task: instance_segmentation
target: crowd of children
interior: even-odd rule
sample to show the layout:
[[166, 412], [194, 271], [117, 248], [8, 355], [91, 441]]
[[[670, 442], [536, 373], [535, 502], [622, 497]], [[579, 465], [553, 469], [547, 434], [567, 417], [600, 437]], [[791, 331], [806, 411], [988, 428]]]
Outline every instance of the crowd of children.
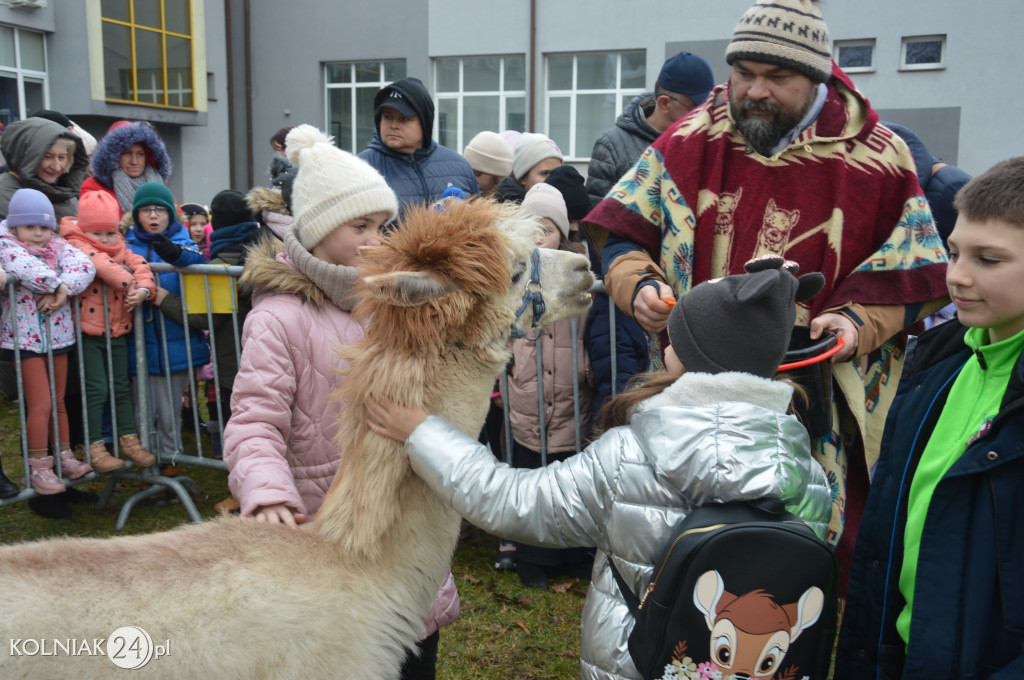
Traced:
[[[170, 162], [156, 134], [134, 122], [113, 127], [114, 142], [100, 141], [102, 172], [78, 200], [77, 215], [58, 220], [48, 196], [30, 187], [16, 190], [0, 228], [0, 263], [15, 287], [0, 299], [0, 347], [22, 376], [27, 485], [40, 496], [64, 493], [68, 479], [173, 461], [183, 452], [181, 410], [203, 387], [188, 384], [190, 374], [207, 383], [211, 439], [215, 456], [223, 455], [241, 515], [294, 527], [315, 514], [344, 454], [333, 441], [340, 359], [333, 348], [362, 338], [363, 327], [351, 317], [360, 247], [378, 247], [380, 231], [400, 213], [396, 196], [380, 173], [307, 124], [282, 131], [272, 189], [219, 192], [209, 203], [178, 203], [166, 183]], [[618, 349], [636, 356], [637, 382], [612, 381], [607, 365], [609, 333], [596, 330], [595, 312], [511, 340], [507, 388], [494, 392], [495, 413], [510, 412], [505, 433], [499, 418], [479, 445], [442, 419], [388, 403], [370, 405], [370, 428], [406, 441], [413, 465], [471, 521], [515, 543], [501, 541], [496, 567], [517, 569], [523, 584], [543, 588], [555, 574], [594, 569], [584, 626], [583, 664], [596, 676], [630, 677], [622, 620], [629, 617], [607, 565], [612, 560], [638, 584], [644, 581], [666, 529], [700, 499], [779, 498], [817, 527], [828, 521], [828, 483], [807, 451], [805, 432], [789, 411], [792, 389], [774, 379], [793, 324], [797, 279], [782, 266], [701, 284], [682, 297], [669, 317], [663, 370], [646, 374], [646, 340]], [[972, 181], [957, 195], [958, 220], [949, 237], [947, 285], [958, 315], [915, 339], [887, 423], [857, 539], [835, 666], [837, 679], [933, 672], [967, 678], [980, 666], [1024, 674], [1020, 588], [1014, 576], [1024, 523], [1016, 498], [1022, 489], [1024, 377], [1024, 157], [1005, 161]], [[543, 134], [477, 134], [464, 151], [481, 191], [465, 200], [515, 201], [542, 226], [537, 246], [589, 253], [578, 224], [589, 208], [582, 177]], [[154, 262], [179, 267], [206, 263], [244, 266], [235, 313], [190, 314], [178, 272], [152, 272]], [[420, 656], [410, 655], [406, 677], [432, 673], [439, 629], [458, 614], [454, 584], [445, 582], [427, 619]], [[83, 367], [84, 447], [77, 456], [65, 398], [73, 351]], [[702, 440], [736, 436], [754, 445], [741, 467], [710, 459]], [[133, 323], [141, 307], [151, 413], [139, 413]], [[624, 535], [614, 522], [645, 511], [665, 516], [655, 523], [632, 522]], [[773, 423], [772, 451], [758, 449], [761, 421]], [[758, 333], [710, 334], [730, 325], [757, 324]], [[138, 436], [142, 417], [154, 428], [153, 451]], [[21, 488], [0, 474], [0, 498], [16, 496]], [[515, 504], [505, 514], [494, 511], [498, 498]], [[542, 495], [541, 489], [575, 489], [565, 496]]]

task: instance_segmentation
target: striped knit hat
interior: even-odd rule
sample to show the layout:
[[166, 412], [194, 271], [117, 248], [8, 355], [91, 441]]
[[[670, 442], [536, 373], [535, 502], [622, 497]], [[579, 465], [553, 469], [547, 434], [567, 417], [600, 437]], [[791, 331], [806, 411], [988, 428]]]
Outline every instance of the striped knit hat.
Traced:
[[747, 60], [755, 62], [773, 64], [798, 71], [818, 83], [827, 82], [831, 75], [831, 46], [827, 27], [814, 0], [757, 0], [755, 4], [744, 14], [735, 28], [732, 40], [726, 51], [726, 60], [731, 66], [735, 60]]

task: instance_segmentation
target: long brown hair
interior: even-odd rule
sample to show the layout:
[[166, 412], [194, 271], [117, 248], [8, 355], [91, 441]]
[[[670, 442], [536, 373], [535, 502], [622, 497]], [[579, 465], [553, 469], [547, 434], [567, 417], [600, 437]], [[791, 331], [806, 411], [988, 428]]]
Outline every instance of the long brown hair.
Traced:
[[635, 375], [628, 382], [625, 390], [607, 401], [601, 410], [601, 422], [600, 429], [602, 433], [608, 430], [628, 423], [634, 407], [639, 403], [662, 392], [679, 378], [663, 369]]
[[[635, 375], [628, 382], [625, 390], [607, 401], [601, 410], [600, 430], [595, 433], [595, 437], [612, 428], [628, 424], [630, 417], [635, 406], [641, 402], [662, 392], [682, 376], [672, 375], [663, 369]], [[798, 399], [806, 409], [810, 398], [804, 387], [784, 374], [776, 376], [772, 379], [782, 381], [794, 389], [793, 396], [787, 413], [796, 413]]]

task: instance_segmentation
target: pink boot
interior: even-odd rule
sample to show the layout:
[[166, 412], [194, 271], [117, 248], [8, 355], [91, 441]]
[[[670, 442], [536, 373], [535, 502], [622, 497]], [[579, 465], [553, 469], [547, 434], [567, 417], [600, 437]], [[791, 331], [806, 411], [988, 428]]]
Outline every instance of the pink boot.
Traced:
[[68, 479], [77, 479], [93, 471], [93, 469], [90, 465], [75, 458], [73, 451], [69, 450], [61, 451], [60, 459], [61, 474]]
[[67, 490], [65, 486], [57, 477], [54, 472], [53, 467], [54, 460], [52, 456], [46, 456], [41, 458], [29, 458], [30, 473], [29, 482], [34, 490], [41, 495], [49, 495], [61, 493]]

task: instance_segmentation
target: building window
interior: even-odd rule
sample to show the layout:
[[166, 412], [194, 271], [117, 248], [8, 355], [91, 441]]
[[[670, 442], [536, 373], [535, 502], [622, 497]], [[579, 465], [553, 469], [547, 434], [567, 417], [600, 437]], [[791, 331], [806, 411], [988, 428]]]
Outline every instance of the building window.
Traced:
[[558, 144], [566, 160], [585, 160], [589, 158], [594, 144], [603, 132], [613, 125], [617, 117], [631, 99], [646, 90], [646, 56], [644, 51], [575, 54], [550, 54], [546, 60], [546, 110], [547, 134]]
[[838, 66], [848, 73], [867, 72], [874, 71], [873, 56], [875, 45], [875, 39], [868, 39], [864, 40], [855, 40], [835, 41], [834, 46], [834, 57]]
[[946, 35], [906, 37], [902, 39], [900, 70], [916, 70], [939, 69], [944, 68], [945, 47]]
[[373, 99], [381, 88], [406, 76], [406, 65], [404, 60], [343, 63], [329, 63], [325, 65], [326, 117], [328, 132], [332, 135], [337, 146], [352, 153], [357, 153], [366, 148], [373, 136], [375, 129]]
[[191, 0], [101, 0], [105, 99], [112, 101], [191, 109], [195, 107], [194, 99], [191, 6]]
[[436, 138], [439, 144], [461, 151], [478, 132], [485, 131], [501, 132], [505, 130], [525, 131], [526, 95], [525, 57], [521, 55], [503, 56], [438, 58], [434, 62], [434, 90], [437, 101]]
[[4, 126], [16, 120], [24, 119], [36, 111], [48, 108], [45, 37], [42, 33], [0, 25], [0, 121]]

